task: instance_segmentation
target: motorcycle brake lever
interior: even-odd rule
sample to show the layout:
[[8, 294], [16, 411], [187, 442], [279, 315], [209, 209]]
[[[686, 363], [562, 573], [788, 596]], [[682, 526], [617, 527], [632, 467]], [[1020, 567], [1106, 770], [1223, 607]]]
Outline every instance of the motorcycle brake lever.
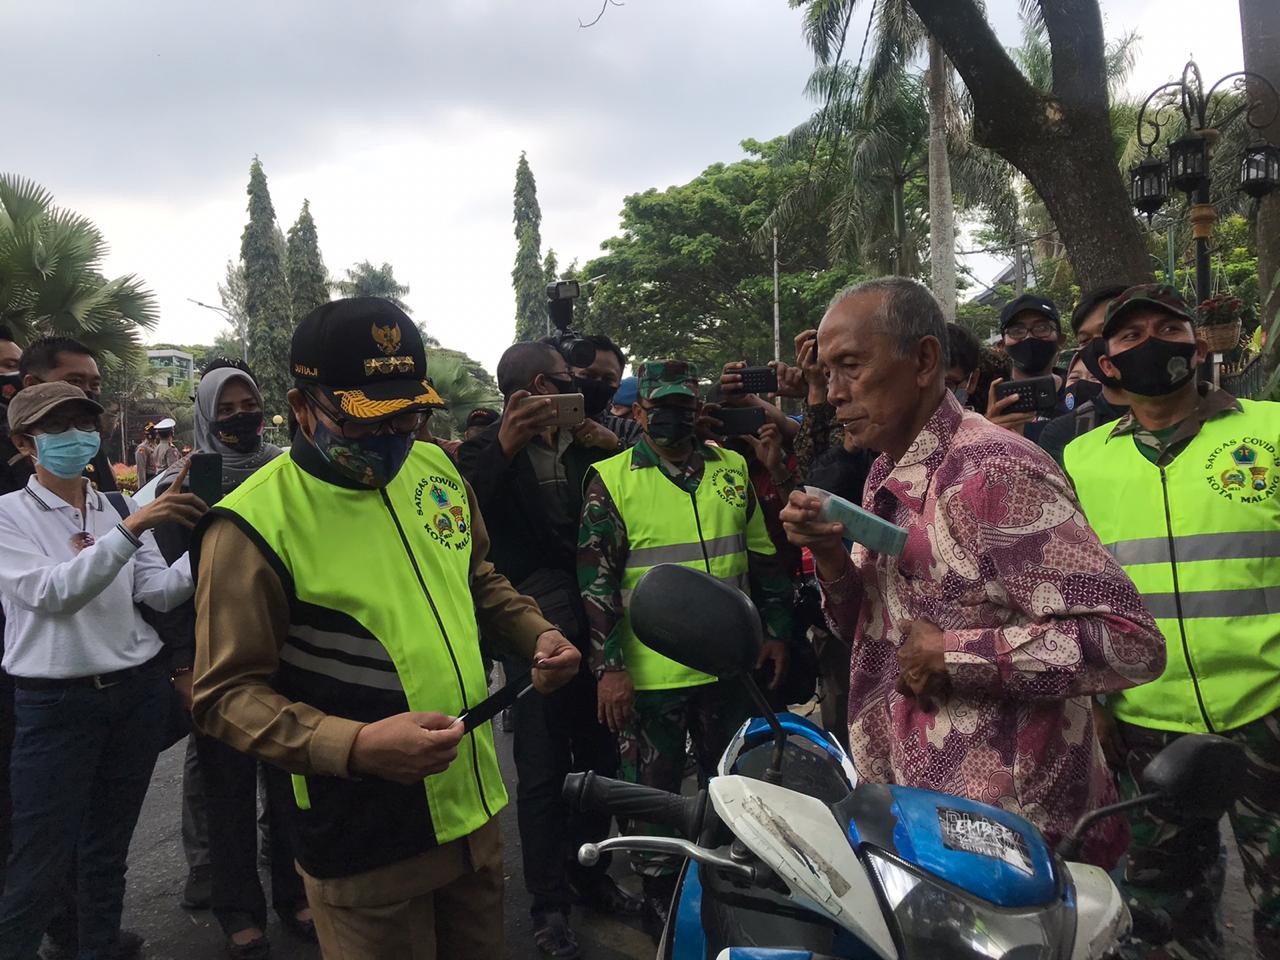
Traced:
[[722, 856], [708, 849], [681, 838], [638, 836], [618, 836], [596, 843], [585, 843], [579, 848], [578, 857], [579, 863], [588, 867], [595, 865], [603, 853], [615, 850], [630, 850], [670, 854], [688, 858], [707, 866], [721, 870], [749, 883], [762, 883], [772, 878], [772, 872], [766, 867], [739, 862]]

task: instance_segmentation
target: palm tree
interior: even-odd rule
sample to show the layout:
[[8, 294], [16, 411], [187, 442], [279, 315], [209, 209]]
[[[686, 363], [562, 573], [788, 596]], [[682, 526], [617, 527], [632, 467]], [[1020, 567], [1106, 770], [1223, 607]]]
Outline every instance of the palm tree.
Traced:
[[377, 267], [367, 260], [357, 263], [346, 271], [346, 279], [337, 281], [332, 284], [335, 291], [345, 298], [358, 297], [381, 297], [389, 300], [406, 313], [412, 313], [411, 309], [402, 298], [408, 295], [410, 291], [409, 287], [401, 284], [395, 278], [392, 265], [385, 262]]
[[107, 247], [99, 229], [87, 218], [54, 206], [52, 195], [33, 181], [10, 174], [0, 175], [0, 321], [9, 326], [23, 343], [44, 335], [72, 336], [96, 352], [106, 366], [140, 356], [139, 330], [153, 328], [159, 316], [154, 296], [134, 274], [108, 279], [100, 271]]
[[477, 373], [487, 375], [477, 363], [462, 353], [444, 348], [428, 349], [427, 362], [428, 374], [436, 390], [446, 404], [446, 409], [436, 412], [431, 421], [433, 433], [446, 439], [460, 432], [465, 419], [474, 409], [487, 406], [501, 409], [502, 402], [496, 388], [483, 380]]

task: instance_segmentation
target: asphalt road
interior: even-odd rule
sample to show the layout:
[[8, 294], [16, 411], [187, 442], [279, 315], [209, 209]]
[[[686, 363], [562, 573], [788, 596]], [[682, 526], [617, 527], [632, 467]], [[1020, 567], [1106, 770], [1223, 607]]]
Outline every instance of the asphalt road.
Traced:
[[[124, 924], [147, 938], [143, 956], [149, 960], [222, 960], [224, 955], [220, 930], [208, 911], [188, 912], [179, 903], [186, 872], [180, 841], [181, 780], [184, 743], [161, 754], [131, 847]], [[532, 931], [520, 875], [520, 849], [513, 802], [500, 815], [505, 844], [508, 881], [504, 911], [508, 956], [512, 960], [539, 960], [541, 955], [532, 944]], [[587, 960], [645, 960], [655, 955], [650, 938], [631, 926], [584, 912], [575, 914], [574, 920]], [[1252, 946], [1251, 903], [1243, 885], [1239, 860], [1233, 844], [1228, 841], [1228, 876], [1224, 899], [1228, 960], [1250, 960], [1256, 956]], [[316, 947], [300, 943], [283, 930], [273, 916], [269, 931], [275, 960], [318, 960]], [[511, 736], [497, 733], [499, 759], [508, 784], [515, 784], [515, 773], [510, 754]], [[615, 873], [623, 884], [634, 885], [621, 858], [615, 858]], [[1224, 837], [1230, 835], [1224, 820]]]

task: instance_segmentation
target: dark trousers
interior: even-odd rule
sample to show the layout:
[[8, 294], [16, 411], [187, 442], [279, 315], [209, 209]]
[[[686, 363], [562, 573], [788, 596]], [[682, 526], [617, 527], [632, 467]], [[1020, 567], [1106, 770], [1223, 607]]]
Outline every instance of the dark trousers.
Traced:
[[192, 733], [187, 736], [184, 758], [182, 797], [181, 839], [189, 876], [201, 876], [210, 870], [209, 840], [203, 776], [199, 760], [196, 735]]
[[[14, 734], [14, 690], [12, 678], [0, 669], [0, 891], [4, 889], [5, 867], [11, 851], [12, 823], [12, 807], [10, 795], [10, 759]], [[0, 629], [3, 629], [3, 617], [0, 617]]]
[[[546, 697], [533, 692], [519, 699], [514, 709], [514, 757], [518, 774], [517, 813], [522, 848], [524, 881], [531, 898], [531, 912], [535, 917], [551, 912], [569, 912], [571, 882], [580, 889], [600, 881], [609, 866], [604, 859], [592, 869], [578, 865], [576, 854], [580, 844], [608, 837], [611, 816], [572, 812], [562, 798], [563, 781], [568, 773], [590, 770], [604, 776], [615, 777], [618, 769], [617, 746], [609, 730], [597, 721], [595, 680], [584, 670], [563, 688]], [[527, 661], [507, 661], [506, 676], [514, 679], [529, 672]]]
[[[1135, 937], [1147, 949], [1124, 955], [1195, 960], [1213, 960], [1223, 955], [1220, 903], [1225, 878], [1218, 821], [1175, 822], [1163, 818], [1148, 807], [1130, 813], [1133, 839], [1121, 888], [1133, 916]], [[1280, 713], [1274, 713], [1233, 730], [1218, 732], [1244, 747], [1248, 771], [1245, 791], [1228, 813], [1243, 867], [1245, 885], [1254, 903], [1253, 928], [1257, 956], [1263, 960], [1280, 960]], [[1141, 773], [1154, 755], [1181, 735], [1122, 723], [1116, 724], [1125, 752], [1125, 768], [1118, 773], [1122, 795], [1126, 798], [1138, 794]]]
[[[257, 871], [257, 805], [258, 761], [215, 739], [197, 735], [196, 743], [204, 790], [212, 880], [211, 910], [227, 935], [254, 926], [266, 928], [266, 900]], [[267, 788], [266, 809], [270, 824], [271, 900], [276, 911], [288, 915], [305, 905], [304, 883], [294, 867], [294, 852], [288, 820], [289, 808], [294, 802], [289, 776], [274, 766], [263, 765]]]
[[66, 687], [49, 690], [18, 689], [15, 693], [15, 735], [11, 763], [11, 790], [13, 809], [13, 844], [0, 911], [0, 960], [29, 960], [34, 955], [72, 861], [76, 866], [79, 960], [95, 960], [116, 941], [120, 926], [128, 849], [163, 738], [171, 691], [162, 667], [158, 663], [108, 688]]

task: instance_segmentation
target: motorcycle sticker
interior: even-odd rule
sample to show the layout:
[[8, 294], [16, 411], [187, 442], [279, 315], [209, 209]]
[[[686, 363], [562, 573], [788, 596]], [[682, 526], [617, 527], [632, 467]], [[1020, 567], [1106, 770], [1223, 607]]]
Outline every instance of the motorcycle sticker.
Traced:
[[1001, 860], [1023, 873], [1030, 875], [1034, 873], [1026, 839], [1021, 833], [991, 818], [969, 811], [939, 806], [937, 810], [941, 835], [946, 848]]

